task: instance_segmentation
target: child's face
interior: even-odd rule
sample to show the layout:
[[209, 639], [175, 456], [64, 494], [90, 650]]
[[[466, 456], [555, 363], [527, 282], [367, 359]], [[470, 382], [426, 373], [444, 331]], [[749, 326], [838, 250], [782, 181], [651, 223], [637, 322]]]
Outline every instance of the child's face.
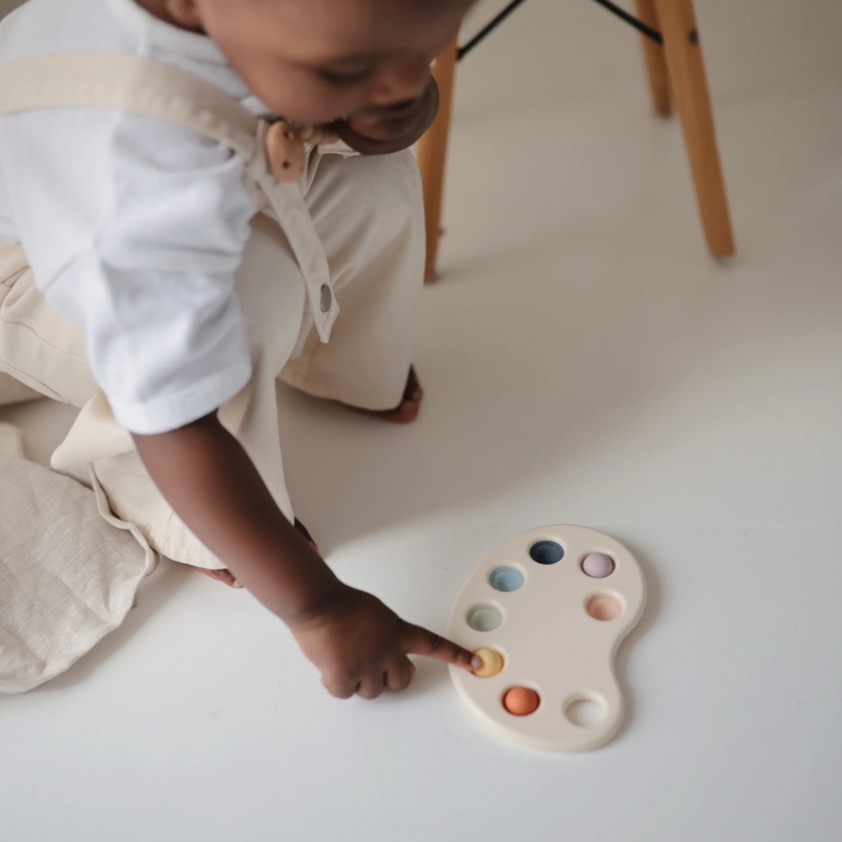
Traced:
[[263, 102], [288, 119], [306, 124], [321, 124], [355, 115], [391, 114], [422, 95], [429, 81], [429, 64], [444, 49], [473, 0], [165, 0], [166, 17], [183, 26], [204, 31], [218, 45], [240, 77]]

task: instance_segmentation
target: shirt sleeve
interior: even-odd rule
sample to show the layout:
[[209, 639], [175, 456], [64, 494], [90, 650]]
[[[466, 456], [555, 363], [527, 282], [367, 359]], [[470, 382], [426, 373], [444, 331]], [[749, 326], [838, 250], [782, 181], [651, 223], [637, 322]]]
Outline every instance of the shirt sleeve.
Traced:
[[121, 115], [114, 123], [105, 151], [102, 210], [91, 242], [42, 286], [48, 301], [60, 312], [85, 327], [90, 366], [119, 423], [135, 434], [157, 434], [181, 427], [217, 409], [244, 387], [251, 375], [251, 362], [233, 281], [248, 237], [255, 204], [243, 180], [244, 162], [224, 146], [187, 129], [130, 115]]

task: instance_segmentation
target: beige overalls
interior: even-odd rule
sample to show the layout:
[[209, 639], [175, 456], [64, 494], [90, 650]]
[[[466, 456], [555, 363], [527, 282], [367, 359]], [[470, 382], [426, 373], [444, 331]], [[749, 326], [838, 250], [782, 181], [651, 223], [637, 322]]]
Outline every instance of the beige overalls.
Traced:
[[[424, 237], [420, 181], [411, 152], [379, 157], [355, 156], [345, 147], [310, 149], [304, 173], [294, 184], [279, 184], [269, 172], [263, 140], [268, 126], [216, 88], [184, 71], [149, 59], [114, 53], [75, 53], [28, 60], [0, 68], [0, 116], [43, 108], [94, 108], [117, 109], [186, 126], [226, 144], [247, 162], [246, 178], [258, 211], [235, 283], [253, 363], [253, 376], [245, 389], [220, 409], [220, 420], [246, 449], [282, 511], [292, 520], [293, 511], [283, 478], [275, 387], [276, 378], [309, 393], [369, 409], [390, 409], [400, 402], [409, 370], [416, 309], [422, 286]], [[23, 399], [21, 383], [35, 392], [80, 407], [79, 417], [51, 460], [55, 470], [73, 472], [88, 464], [117, 517], [139, 528], [154, 549], [174, 560], [210, 569], [222, 566], [183, 524], [152, 483], [127, 432], [116, 423], [104, 395], [97, 388], [86, 360], [84, 332], [54, 311], [37, 288], [22, 246], [0, 244], [0, 373], [0, 403]]]

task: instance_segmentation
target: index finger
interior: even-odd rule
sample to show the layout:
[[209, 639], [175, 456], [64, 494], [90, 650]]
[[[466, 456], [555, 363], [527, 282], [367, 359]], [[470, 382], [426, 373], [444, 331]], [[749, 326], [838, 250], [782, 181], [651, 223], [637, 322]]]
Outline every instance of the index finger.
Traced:
[[408, 654], [415, 654], [434, 658], [472, 672], [482, 666], [482, 659], [468, 650], [436, 634], [416, 625], [406, 624], [405, 639]]

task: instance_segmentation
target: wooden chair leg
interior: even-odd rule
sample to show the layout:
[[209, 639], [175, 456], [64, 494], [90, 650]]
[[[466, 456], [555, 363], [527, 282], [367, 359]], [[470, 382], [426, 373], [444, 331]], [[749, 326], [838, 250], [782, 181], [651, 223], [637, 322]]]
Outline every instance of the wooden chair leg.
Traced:
[[735, 251], [731, 223], [716, 137], [703, 59], [692, 0], [654, 0], [664, 42], [664, 47], [669, 76], [681, 120], [705, 235], [709, 249], [715, 258], [731, 257]]
[[[663, 48], [646, 36], [641, 37], [653, 105], [656, 112], [663, 116], [671, 116], [672, 108], [668, 72]], [[637, 16], [641, 21], [657, 31], [661, 29], [654, 0], [635, 0], [636, 4]]]
[[437, 119], [417, 144], [416, 155], [422, 180], [425, 210], [426, 250], [425, 278], [428, 282], [435, 279], [439, 240], [446, 161], [450, 126], [457, 54], [457, 33], [445, 52], [438, 58], [433, 68], [433, 75], [438, 85], [440, 94], [440, 105]]

